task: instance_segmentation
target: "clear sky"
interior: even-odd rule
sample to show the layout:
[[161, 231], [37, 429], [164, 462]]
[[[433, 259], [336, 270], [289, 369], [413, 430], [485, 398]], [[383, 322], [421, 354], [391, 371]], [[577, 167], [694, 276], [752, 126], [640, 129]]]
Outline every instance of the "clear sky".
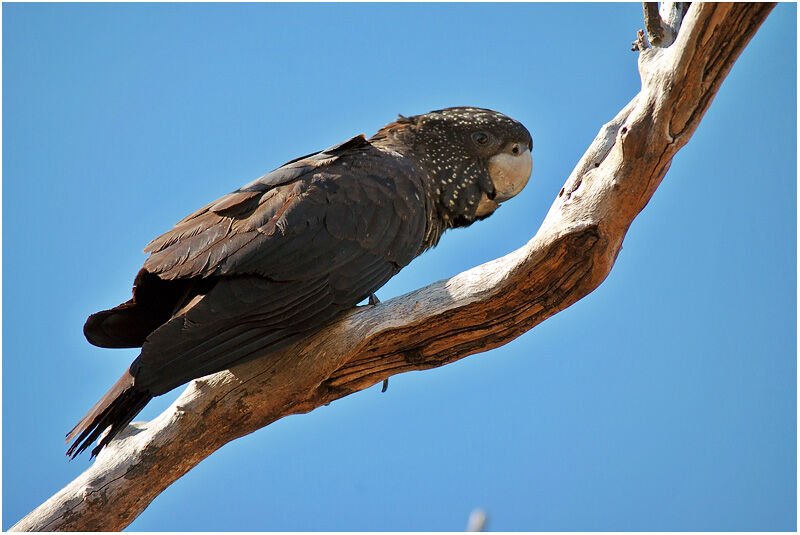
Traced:
[[[692, 140], [680, 151], [659, 190], [632, 226], [611, 275], [594, 293], [504, 347], [438, 369], [394, 376], [385, 395], [375, 386], [306, 415], [290, 417], [225, 446], [160, 495], [130, 527], [136, 530], [463, 530], [473, 507], [486, 508], [492, 530], [796, 530], [796, 6], [781, 4], [774, 10], [734, 67]], [[424, 254], [377, 293], [383, 301], [508, 253], [530, 240], [576, 162], [596, 134], [639, 90], [636, 57], [629, 44], [643, 25], [640, 4], [437, 5], [3, 4], [3, 487], [2, 526], [4, 530], [87, 468], [89, 455], [67, 463], [63, 436], [130, 364], [137, 352], [94, 348], [81, 335], [86, 316], [127, 300], [146, 243], [185, 215], [288, 160], [363, 133], [369, 135], [396, 117], [457, 105], [491, 107], [519, 119], [534, 137], [534, 176], [525, 191], [484, 222], [446, 235], [438, 248]], [[139, 417], [149, 420], [170, 404], [181, 389], [153, 401]]]

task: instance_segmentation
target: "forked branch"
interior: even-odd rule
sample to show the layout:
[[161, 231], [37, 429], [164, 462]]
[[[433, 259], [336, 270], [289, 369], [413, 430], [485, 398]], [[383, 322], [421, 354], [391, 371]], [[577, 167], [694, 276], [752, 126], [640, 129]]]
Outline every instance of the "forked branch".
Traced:
[[303, 413], [370, 386], [396, 373], [432, 368], [503, 345], [593, 291], [609, 274], [630, 224], [651, 198], [679, 149], [688, 142], [734, 62], [774, 6], [770, 4], [693, 4], [687, 13], [674, 43], [667, 48], [647, 48], [639, 53], [642, 90], [600, 132], [566, 182], [537, 233], [526, 245], [506, 256], [376, 306], [361, 307], [311, 338], [261, 360], [193, 381], [171, 407], [151, 422], [133, 424], [104, 450], [89, 469], [14, 526], [11, 530], [121, 530], [137, 517], [159, 493], [221, 446], [290, 414]]
[[681, 24], [690, 4], [689, 2], [662, 2], [660, 8], [657, 2], [643, 2], [643, 6], [645, 26], [650, 43], [655, 47], [668, 47], [674, 42]]

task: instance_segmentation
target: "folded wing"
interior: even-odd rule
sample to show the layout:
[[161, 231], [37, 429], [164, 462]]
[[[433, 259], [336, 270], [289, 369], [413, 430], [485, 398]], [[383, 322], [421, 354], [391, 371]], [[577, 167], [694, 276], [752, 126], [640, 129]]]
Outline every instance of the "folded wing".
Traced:
[[[360, 136], [331, 149], [291, 162], [181, 220], [173, 229], [151, 242], [144, 251], [152, 253], [145, 263], [133, 298], [124, 312], [130, 315], [139, 294], [146, 297], [161, 293], [153, 289], [161, 285], [174, 301], [151, 306], [152, 310], [169, 311], [164, 321], [144, 336], [141, 354], [131, 367], [136, 387], [158, 395], [192, 379], [265, 355], [318, 329], [371, 294], [419, 253], [425, 232], [426, 217], [421, 183], [411, 167], [400, 159], [376, 149]], [[101, 318], [108, 325], [113, 324], [113, 315]], [[143, 332], [125, 340], [139, 340]]]

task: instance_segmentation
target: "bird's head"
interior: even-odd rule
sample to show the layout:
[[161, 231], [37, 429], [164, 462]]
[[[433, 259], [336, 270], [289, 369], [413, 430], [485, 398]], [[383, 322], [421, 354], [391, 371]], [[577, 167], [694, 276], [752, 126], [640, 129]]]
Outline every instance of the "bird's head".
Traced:
[[519, 193], [527, 183], [532, 169], [532, 139], [530, 133], [520, 122], [493, 110], [469, 107], [453, 107], [407, 118], [403, 117], [378, 132], [395, 139], [412, 148], [427, 174], [429, 188], [439, 213], [449, 227], [465, 226], [490, 215], [505, 201]]

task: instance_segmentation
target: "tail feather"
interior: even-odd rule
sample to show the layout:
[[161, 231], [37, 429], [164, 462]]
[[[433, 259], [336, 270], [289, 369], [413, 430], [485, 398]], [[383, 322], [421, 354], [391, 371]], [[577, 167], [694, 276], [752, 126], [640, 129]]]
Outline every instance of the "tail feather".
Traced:
[[134, 388], [134, 380], [130, 372], [126, 372], [117, 382], [78, 423], [67, 435], [66, 442], [75, 439], [67, 452], [67, 456], [74, 458], [94, 442], [102, 433], [105, 429], [110, 428], [100, 442], [91, 452], [92, 457], [96, 456], [102, 448], [112, 440], [144, 407], [152, 398], [151, 394], [145, 391], [139, 391]]
[[95, 346], [109, 348], [124, 348], [141, 347], [148, 334], [154, 330], [163, 320], [159, 317], [154, 317], [153, 311], [132, 299], [112, 309], [98, 312], [89, 316], [83, 328], [84, 334], [88, 341]]

